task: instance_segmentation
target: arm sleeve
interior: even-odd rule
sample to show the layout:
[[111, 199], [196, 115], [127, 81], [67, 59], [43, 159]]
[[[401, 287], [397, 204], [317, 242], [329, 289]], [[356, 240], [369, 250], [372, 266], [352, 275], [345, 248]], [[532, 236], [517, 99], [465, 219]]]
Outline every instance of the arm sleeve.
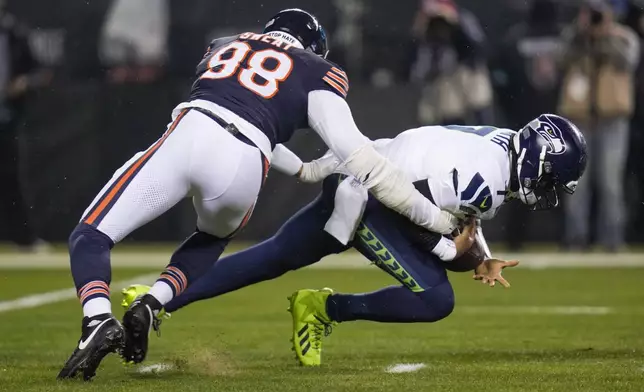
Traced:
[[343, 162], [355, 151], [359, 148], [371, 143], [371, 140], [362, 134], [357, 127], [355, 123], [350, 109], [346, 101], [331, 91], [317, 90], [309, 93], [308, 100], [308, 115], [309, 125], [323, 140], [332, 152]]
[[294, 176], [301, 170], [303, 163], [299, 157], [285, 146], [281, 144], [277, 144], [273, 151], [273, 156], [271, 166], [277, 170], [285, 174], [290, 176]]
[[455, 242], [452, 239], [438, 233], [425, 230], [410, 224], [410, 226], [404, 225], [399, 225], [405, 236], [411, 240], [421, 251], [432, 253], [437, 256], [443, 261], [453, 261], [457, 254]]
[[451, 214], [442, 212], [439, 208], [417, 191], [405, 174], [376, 151], [369, 139], [362, 135], [355, 124], [349, 107], [345, 100], [330, 91], [318, 90], [309, 93], [308, 101], [308, 113], [309, 125], [324, 141], [330, 149], [343, 163], [347, 170], [366, 186], [375, 197], [388, 207], [405, 216], [416, 224], [429, 230], [441, 233], [451, 233], [457, 223]]

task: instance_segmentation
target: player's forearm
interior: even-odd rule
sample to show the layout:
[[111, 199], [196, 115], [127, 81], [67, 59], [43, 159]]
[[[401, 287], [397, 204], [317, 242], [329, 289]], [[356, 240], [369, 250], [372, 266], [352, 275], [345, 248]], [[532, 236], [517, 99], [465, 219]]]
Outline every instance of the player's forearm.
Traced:
[[340, 162], [344, 162], [354, 151], [363, 146], [371, 143], [371, 140], [362, 134], [357, 127], [354, 121], [349, 107], [345, 100], [334, 94], [328, 91], [314, 91], [309, 94], [309, 101], [308, 118], [310, 127], [318, 134]]
[[366, 145], [359, 149], [344, 162], [345, 167], [368, 188], [373, 195], [386, 206], [407, 217], [414, 223], [428, 230], [444, 234], [451, 233], [455, 227], [456, 220], [452, 218], [450, 214], [441, 210], [417, 190], [402, 171], [373, 149], [372, 145]]
[[298, 176], [298, 175], [302, 168], [303, 163], [301, 159], [294, 153], [288, 148], [281, 144], [277, 144], [273, 151], [271, 166], [277, 170], [287, 175], [292, 176]]
[[375, 150], [370, 140], [360, 133], [354, 121], [347, 103], [336, 95], [325, 91], [315, 91], [309, 94], [309, 124], [315, 130], [344, 165], [346, 169], [368, 188], [373, 195], [386, 206], [407, 217], [414, 223], [431, 231], [442, 233], [451, 233], [455, 226], [455, 220], [449, 213], [442, 211], [417, 190], [403, 172]]

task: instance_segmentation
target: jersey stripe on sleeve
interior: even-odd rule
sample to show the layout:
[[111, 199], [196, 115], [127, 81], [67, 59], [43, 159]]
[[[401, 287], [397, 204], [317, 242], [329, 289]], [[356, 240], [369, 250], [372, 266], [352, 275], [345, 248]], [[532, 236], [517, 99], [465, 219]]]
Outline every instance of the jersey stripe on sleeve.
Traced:
[[332, 67], [326, 74], [323, 78], [324, 81], [340, 93], [343, 97], [347, 96], [349, 89], [349, 84], [347, 76], [345, 72], [341, 70], [336, 67]]
[[341, 86], [342, 86], [345, 91], [348, 92], [349, 88], [348, 84], [346, 80], [346, 79], [340, 77], [333, 73], [329, 72], [328, 74], [327, 72], [327, 76], [333, 80]]

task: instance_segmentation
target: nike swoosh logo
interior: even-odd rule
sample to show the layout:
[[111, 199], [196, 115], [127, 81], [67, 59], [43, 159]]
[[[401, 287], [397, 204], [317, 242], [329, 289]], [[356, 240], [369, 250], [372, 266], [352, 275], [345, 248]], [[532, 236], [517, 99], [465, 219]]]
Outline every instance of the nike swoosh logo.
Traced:
[[80, 341], [78, 347], [80, 350], [84, 350], [99, 330], [106, 322], [110, 320], [109, 318], [99, 324], [92, 332], [88, 337], [87, 339], [83, 341], [83, 340]]
[[487, 203], [489, 196], [486, 196], [480, 205], [480, 208], [483, 209], [487, 207], [486, 203]]

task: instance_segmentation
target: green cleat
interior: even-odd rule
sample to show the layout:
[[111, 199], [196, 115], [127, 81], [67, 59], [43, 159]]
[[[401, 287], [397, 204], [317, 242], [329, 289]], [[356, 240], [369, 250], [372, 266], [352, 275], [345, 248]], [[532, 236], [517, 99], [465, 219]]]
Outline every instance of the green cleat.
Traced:
[[[150, 291], [151, 287], [144, 285], [136, 285], [132, 285], [121, 290], [123, 297], [121, 304], [122, 307], [127, 311], [135, 300], [140, 297], [146, 294]], [[161, 319], [162, 318], [166, 319], [170, 318], [171, 314], [165, 312], [165, 309], [162, 309], [156, 317]]]
[[149, 333], [153, 328], [160, 337], [160, 326], [163, 319], [169, 319], [171, 314], [166, 312], [156, 298], [149, 294], [151, 287], [144, 285], [132, 285], [122, 290], [123, 298], [121, 305], [126, 311], [123, 317], [123, 326], [126, 332], [125, 343], [121, 353], [123, 360], [123, 364], [127, 366], [142, 362], [145, 358], [148, 347], [148, 337]]
[[288, 298], [290, 302], [289, 312], [291, 313], [293, 322], [293, 335], [291, 339], [293, 345], [293, 349], [300, 364], [304, 366], [319, 366], [321, 362], [322, 341], [323, 335], [328, 336], [331, 332], [333, 327], [336, 323], [331, 320], [326, 311], [326, 301], [328, 296], [334, 292], [330, 288], [325, 288], [321, 290], [304, 289], [296, 292]]
[[130, 305], [135, 301], [137, 297], [141, 296], [148, 293], [152, 287], [144, 285], [132, 285], [128, 287], [123, 289], [122, 288], [123, 299], [121, 305], [125, 310], [129, 309]]

